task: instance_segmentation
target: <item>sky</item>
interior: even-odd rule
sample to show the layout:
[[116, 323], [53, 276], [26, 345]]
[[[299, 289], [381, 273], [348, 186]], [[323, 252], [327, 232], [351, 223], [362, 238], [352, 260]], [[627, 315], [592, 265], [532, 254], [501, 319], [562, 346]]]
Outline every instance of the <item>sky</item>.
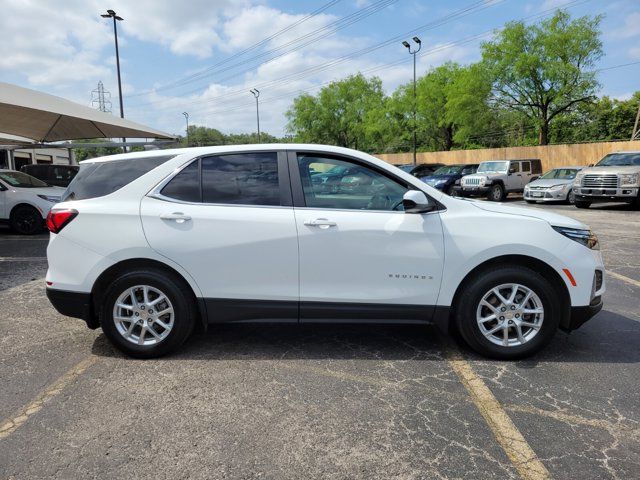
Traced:
[[387, 93], [412, 79], [412, 59], [401, 42], [416, 35], [422, 39], [422, 50], [416, 55], [418, 76], [449, 60], [465, 64], [480, 60], [480, 45], [507, 22], [515, 20], [534, 22], [553, 14], [555, 8], [565, 8], [574, 16], [604, 14], [601, 26], [604, 55], [598, 64], [602, 95], [624, 99], [640, 88], [640, 0], [323, 0], [110, 0], [1, 0], [0, 80], [67, 98], [90, 107], [93, 91], [101, 80], [111, 96], [113, 114], [119, 114], [112, 21], [99, 16], [111, 8], [125, 20], [118, 23], [125, 117], [170, 133], [185, 134], [185, 112], [189, 112], [190, 124], [212, 127], [226, 133], [256, 132], [255, 100], [249, 89], [259, 88], [261, 130], [277, 136], [287, 134], [285, 114], [295, 97], [304, 92], [315, 94], [325, 84], [359, 72], [381, 78]]

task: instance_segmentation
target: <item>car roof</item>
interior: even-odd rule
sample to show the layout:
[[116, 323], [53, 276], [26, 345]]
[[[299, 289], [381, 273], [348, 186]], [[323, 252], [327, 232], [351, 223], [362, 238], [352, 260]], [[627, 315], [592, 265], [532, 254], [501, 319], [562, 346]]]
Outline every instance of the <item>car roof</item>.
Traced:
[[566, 169], [583, 169], [587, 167], [583, 165], [584, 166], [568, 166], [554, 167], [549, 170]]
[[188, 154], [193, 157], [212, 154], [283, 150], [313, 151], [331, 154], [342, 154], [356, 156], [369, 155], [363, 152], [347, 148], [327, 145], [313, 144], [277, 143], [269, 144], [254, 144], [232, 145], [180, 148], [160, 150], [155, 150], [118, 154], [84, 160], [82, 164], [114, 161], [130, 159], [143, 158], [184, 155]]

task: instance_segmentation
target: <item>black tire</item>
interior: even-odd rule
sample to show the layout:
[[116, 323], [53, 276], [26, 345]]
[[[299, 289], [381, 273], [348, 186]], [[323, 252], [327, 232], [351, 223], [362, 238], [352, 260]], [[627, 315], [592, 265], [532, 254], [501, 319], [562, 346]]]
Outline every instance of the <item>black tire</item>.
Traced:
[[525, 202], [529, 204], [535, 204], [536, 202], [537, 201], [531, 200], [526, 200], [525, 198]]
[[[111, 283], [99, 306], [99, 316], [100, 324], [104, 333], [117, 349], [132, 357], [139, 358], [154, 358], [162, 356], [174, 351], [181, 346], [190, 335], [193, 330], [198, 314], [193, 293], [189, 286], [180, 278], [161, 270], [151, 269], [137, 269], [122, 274]], [[173, 326], [168, 335], [161, 341], [153, 345], [137, 345], [126, 339], [117, 329], [113, 316], [114, 305], [119, 296], [128, 289], [138, 285], [147, 285], [158, 289], [163, 292], [170, 301], [173, 307], [175, 317]]]
[[12, 210], [10, 217], [10, 226], [14, 232], [24, 235], [32, 235], [40, 232], [43, 230], [44, 222], [39, 212], [34, 207], [27, 205], [19, 205]]
[[575, 196], [573, 191], [571, 191], [567, 194], [566, 203], [570, 205], [576, 204], [575, 203]]
[[502, 202], [505, 200], [506, 196], [504, 188], [501, 184], [494, 184], [491, 188], [486, 198], [491, 201]]
[[587, 209], [591, 206], [591, 202], [587, 201], [577, 200], [577, 198], [574, 202], [575, 207], [582, 209]]
[[634, 200], [631, 204], [631, 209], [634, 210], [640, 210], [640, 192], [639, 194]]
[[456, 196], [455, 185], [452, 185], [447, 188], [445, 193], [450, 196], [452, 197]]
[[[467, 345], [480, 354], [487, 357], [498, 359], [516, 359], [532, 355], [548, 344], [556, 333], [562, 314], [562, 305], [554, 286], [539, 273], [526, 267], [517, 266], [498, 266], [482, 272], [463, 285], [464, 291], [456, 303], [454, 320], [455, 325], [461, 336]], [[476, 311], [484, 295], [493, 288], [506, 283], [516, 283], [531, 289], [541, 300], [544, 311], [544, 315], [541, 327], [535, 336], [523, 344], [511, 346], [505, 346], [494, 344], [483, 335], [476, 319]]]

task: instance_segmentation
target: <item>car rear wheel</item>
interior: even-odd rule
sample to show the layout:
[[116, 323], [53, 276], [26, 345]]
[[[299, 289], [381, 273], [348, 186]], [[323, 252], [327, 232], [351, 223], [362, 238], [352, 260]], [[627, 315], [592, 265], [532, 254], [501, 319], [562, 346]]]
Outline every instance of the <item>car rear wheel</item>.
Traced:
[[162, 356], [176, 350], [188, 337], [192, 332], [197, 314], [190, 289], [182, 280], [162, 271], [149, 269], [127, 272], [116, 279], [107, 290], [100, 307], [100, 323], [104, 333], [116, 347], [127, 355], [138, 358], [150, 358]]
[[39, 212], [34, 207], [27, 205], [20, 205], [13, 210], [10, 217], [10, 227], [17, 233], [25, 235], [32, 235], [40, 232], [43, 228], [43, 220]]
[[479, 274], [466, 285], [464, 293], [455, 306], [455, 323], [458, 331], [465, 342], [478, 353], [492, 358], [503, 359], [513, 359], [528, 356], [540, 350], [552, 339], [558, 327], [561, 313], [561, 303], [553, 285], [537, 272], [523, 266], [502, 266]]
[[504, 201], [505, 197], [506, 197], [504, 189], [502, 185], [498, 184], [491, 186], [491, 188], [488, 197], [489, 200], [493, 201], [500, 202]]
[[574, 205], [578, 208], [582, 209], [586, 209], [590, 207], [591, 204], [592, 203], [588, 201], [574, 200]]

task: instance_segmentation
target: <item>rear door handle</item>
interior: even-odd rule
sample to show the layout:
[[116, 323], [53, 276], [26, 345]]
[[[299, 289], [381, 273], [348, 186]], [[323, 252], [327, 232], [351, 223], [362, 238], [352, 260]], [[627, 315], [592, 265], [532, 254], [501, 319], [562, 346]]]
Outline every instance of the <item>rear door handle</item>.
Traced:
[[315, 226], [324, 229], [326, 229], [333, 226], [337, 226], [337, 222], [331, 221], [325, 218], [318, 218], [316, 219], [311, 219], [304, 221], [304, 225], [309, 226]]
[[172, 212], [174, 213], [169, 213], [160, 215], [160, 218], [164, 220], [173, 220], [177, 222], [175, 223], [183, 223], [192, 219], [189, 215], [184, 214], [180, 212]]

